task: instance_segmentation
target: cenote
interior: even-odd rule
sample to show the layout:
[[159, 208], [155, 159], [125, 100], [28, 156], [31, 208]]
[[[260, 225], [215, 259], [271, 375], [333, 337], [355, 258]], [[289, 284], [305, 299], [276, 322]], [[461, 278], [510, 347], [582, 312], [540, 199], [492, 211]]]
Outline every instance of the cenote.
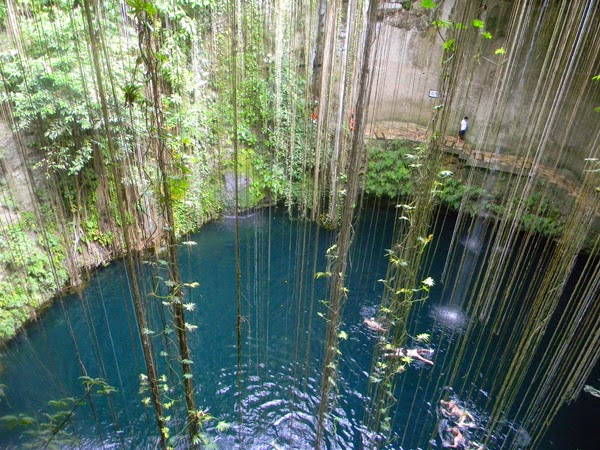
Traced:
[[[236, 338], [236, 218], [226, 218], [208, 224], [178, 247], [183, 281], [200, 285], [186, 292], [186, 301], [195, 305], [186, 320], [197, 327], [190, 332], [197, 405], [216, 419], [205, 424], [205, 432], [216, 449], [314, 449], [316, 412], [318, 408], [325, 329], [322, 300], [325, 295], [325, 281], [314, 278], [325, 266], [325, 252], [334, 242], [336, 234], [305, 221], [293, 220], [282, 210], [266, 209], [239, 219], [242, 305], [243, 309], [241, 366], [238, 372]], [[61, 298], [3, 350], [1, 375], [5, 397], [0, 404], [0, 415], [35, 417], [40, 422], [54, 410], [47, 402], [83, 395], [81, 377], [101, 378], [117, 390], [109, 395], [94, 395], [77, 408], [64, 429], [68, 436], [60, 434], [49, 448], [155, 448], [157, 442], [153, 411], [142, 404], [146, 393], [139, 393], [143, 361], [124, 263], [116, 262], [97, 272], [82, 293]], [[410, 333], [430, 333], [435, 364], [412, 363], [396, 385], [391, 439], [381, 446], [396, 449], [438, 448], [442, 445], [437, 431], [442, 420], [437, 407], [440, 398], [459, 397], [476, 416], [478, 426], [471, 435], [483, 435], [491, 399], [489, 371], [484, 371], [460, 387], [445, 385], [449, 370], [467, 371], [467, 367], [451, 365], [446, 359], [455, 354], [452, 349], [476, 319], [467, 316], [464, 305], [444, 290], [441, 281], [460, 287], [453, 279], [466, 277], [464, 270], [443, 274], [455, 222], [454, 214], [442, 212], [446, 219], [441, 221], [424, 271], [436, 281], [429, 298], [411, 315]], [[373, 350], [380, 336], [365, 326], [364, 319], [376, 316], [381, 300], [381, 279], [386, 276], [386, 256], [397, 220], [396, 210], [371, 208], [361, 212], [349, 261], [348, 296], [341, 327], [348, 337], [342, 341], [333, 425], [328, 431], [324, 444], [331, 449], [370, 448], [366, 442], [365, 407]], [[175, 400], [169, 412], [173, 424], [184, 420], [175, 347], [172, 333], [160, 333], [171, 326], [166, 308], [162, 304], [155, 262], [144, 264], [146, 298], [153, 341], [161, 340], [167, 350], [157, 357], [160, 376], [165, 376], [165, 396]], [[539, 448], [594, 449], [591, 425], [598, 412], [598, 399], [586, 396], [563, 410], [542, 440]], [[488, 441], [488, 448], [526, 448], [529, 442], [528, 431], [507, 415]], [[45, 444], [36, 441], [21, 428], [1, 431], [2, 448], [22, 448], [28, 443], [40, 448]], [[474, 258], [485, 249], [486, 241], [482, 236], [474, 252], [475, 241], [464, 247], [464, 258]], [[475, 325], [465, 352], [475, 352], [484, 332]], [[218, 432], [218, 422], [230, 423], [230, 429]], [[461, 299], [468, 299], [469, 292], [460, 292]]]

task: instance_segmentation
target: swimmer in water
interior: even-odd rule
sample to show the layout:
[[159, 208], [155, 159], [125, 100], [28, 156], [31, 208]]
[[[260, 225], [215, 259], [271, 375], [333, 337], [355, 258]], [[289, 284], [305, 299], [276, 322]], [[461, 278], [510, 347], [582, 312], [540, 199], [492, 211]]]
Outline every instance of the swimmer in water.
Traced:
[[369, 319], [364, 319], [364, 323], [365, 323], [367, 327], [374, 331], [381, 332], [385, 332], [385, 328], [380, 324], [372, 317]]
[[475, 420], [472, 414], [463, 408], [459, 406], [457, 402], [453, 400], [447, 401], [440, 400], [442, 414], [450, 419], [453, 419], [457, 421], [457, 426], [462, 429], [476, 427]]
[[427, 349], [410, 349], [400, 348], [386, 354], [385, 356], [390, 357], [408, 357], [420, 360], [421, 361], [433, 365], [433, 361], [430, 360], [424, 357], [425, 354], [429, 356], [433, 354], [433, 350]]
[[449, 430], [453, 437], [453, 441], [449, 448], [453, 448], [464, 449], [466, 448], [467, 441], [465, 437], [463, 435], [458, 427], [453, 427]]
[[477, 426], [473, 417], [468, 411], [465, 411], [463, 415], [462, 414], [457, 423], [458, 428], [464, 429], [473, 428]]

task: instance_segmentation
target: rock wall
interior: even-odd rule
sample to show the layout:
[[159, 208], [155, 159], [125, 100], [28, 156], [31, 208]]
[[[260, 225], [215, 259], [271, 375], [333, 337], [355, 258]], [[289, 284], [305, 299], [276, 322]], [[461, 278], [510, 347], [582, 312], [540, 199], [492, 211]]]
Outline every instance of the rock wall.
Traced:
[[28, 211], [33, 210], [33, 198], [26, 166], [23, 160], [23, 156], [20, 152], [9, 125], [0, 119], [0, 193], [2, 201], [0, 201], [0, 220], [2, 224], [12, 223], [18, 218], [16, 208]]
[[[591, 80], [600, 64], [600, 46], [597, 41], [600, 17], [599, 6], [586, 8], [583, 1], [567, 8], [564, 2], [518, 2], [514, 1], [468, 2], [448, 0], [435, 10], [424, 10], [419, 2], [385, 3], [382, 12], [374, 71], [375, 77], [370, 111], [374, 121], [397, 121], [429, 126], [434, 107], [448, 108], [447, 134], [456, 135], [461, 117], [470, 116], [468, 139], [482, 151], [537, 157], [542, 164], [551, 165], [573, 180], [581, 180], [584, 162], [597, 135], [597, 113], [593, 109], [600, 105], [600, 81]], [[454, 64], [449, 92], [441, 92], [439, 76], [443, 64]], [[431, 24], [435, 20], [445, 20], [454, 25], [438, 29]], [[444, 40], [455, 39], [452, 51], [444, 49]], [[484, 28], [478, 29], [472, 26], [473, 19], [484, 21]], [[454, 26], [460, 22], [467, 28], [457, 31]], [[492, 39], [485, 38], [482, 32], [490, 32]], [[438, 97], [430, 97], [430, 91], [437, 91]], [[504, 49], [506, 53], [497, 53], [497, 49]]]

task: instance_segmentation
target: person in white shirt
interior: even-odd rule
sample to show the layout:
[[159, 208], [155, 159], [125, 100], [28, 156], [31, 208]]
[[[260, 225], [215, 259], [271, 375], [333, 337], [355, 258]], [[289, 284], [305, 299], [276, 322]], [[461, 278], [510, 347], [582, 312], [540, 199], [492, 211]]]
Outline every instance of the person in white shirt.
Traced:
[[468, 118], [466, 115], [463, 120], [460, 123], [459, 137], [459, 141], [464, 141], [464, 137], [468, 127]]

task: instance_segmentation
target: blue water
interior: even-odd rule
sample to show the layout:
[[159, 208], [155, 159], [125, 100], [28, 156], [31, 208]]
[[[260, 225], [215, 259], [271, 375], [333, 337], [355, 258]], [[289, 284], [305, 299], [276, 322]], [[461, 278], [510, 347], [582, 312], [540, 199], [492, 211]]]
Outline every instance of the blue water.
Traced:
[[[318, 313], [324, 311], [326, 280], [315, 280], [314, 273], [326, 270], [325, 252], [334, 242], [335, 234], [301, 221], [291, 220], [279, 210], [265, 210], [240, 220], [240, 234], [243, 335], [241, 378], [238, 373], [236, 339], [235, 219], [225, 219], [207, 225], [198, 233], [185, 238], [197, 245], [181, 245], [179, 254], [184, 282], [199, 282], [199, 287], [187, 290], [185, 302], [194, 303], [194, 309], [185, 313], [187, 322], [199, 327], [189, 334], [194, 373], [197, 406], [218, 419], [206, 423], [204, 431], [219, 449], [310, 449], [314, 446], [315, 418], [318, 406], [325, 325]], [[0, 416], [26, 414], [44, 423], [50, 400], [82, 396], [81, 375], [103, 378], [118, 391], [110, 396], [94, 396], [77, 409], [65, 429], [77, 444], [61, 441], [57, 448], [154, 448], [156, 444], [155, 421], [152, 410], [143, 406], [139, 378], [144, 368], [124, 263], [116, 262], [98, 272], [80, 294], [63, 297], [6, 348], [0, 361], [0, 382], [6, 386], [0, 404]], [[366, 209], [356, 225], [356, 236], [350, 257], [349, 294], [342, 325], [349, 338], [341, 344], [339, 394], [335, 415], [335, 433], [327, 434], [327, 448], [361, 448], [365, 436], [364, 411], [372, 351], [379, 337], [364, 326], [363, 319], [375, 316], [383, 292], [377, 280], [385, 277], [387, 265], [384, 255], [392, 240], [395, 210]], [[394, 433], [389, 449], [440, 447], [436, 433], [438, 418], [435, 403], [452, 387], [436, 385], [440, 365], [415, 364], [403, 375], [397, 391], [398, 407], [394, 414]], [[159, 297], [165, 293], [159, 277], [165, 276], [160, 262], [140, 263], [140, 272], [145, 274], [144, 293], [160, 375], [166, 376], [165, 397], [179, 399], [169, 411], [173, 433], [181, 430], [183, 405], [179, 391], [180, 368], [176, 358], [175, 334], [159, 332], [171, 327], [170, 315]], [[431, 333], [437, 358], [442, 358], [470, 320], [459, 306], [441, 298], [440, 290], [433, 289], [430, 300], [421, 309], [411, 328]], [[592, 450], [585, 419], [574, 424], [563, 418], [550, 431], [543, 448]], [[442, 228], [436, 231], [436, 251], [426, 274], [440, 280], [455, 218], [450, 215]], [[22, 448], [28, 439], [19, 429], [0, 431], [1, 448]], [[464, 242], [462, 247], [476, 255], [482, 242]], [[597, 411], [598, 403], [585, 397], [582, 411]], [[232, 424], [225, 433], [216, 431], [217, 420]], [[560, 431], [569, 427], [570, 437]], [[177, 434], [173, 438], [183, 447]], [[465, 276], [463, 271], [452, 276]]]

